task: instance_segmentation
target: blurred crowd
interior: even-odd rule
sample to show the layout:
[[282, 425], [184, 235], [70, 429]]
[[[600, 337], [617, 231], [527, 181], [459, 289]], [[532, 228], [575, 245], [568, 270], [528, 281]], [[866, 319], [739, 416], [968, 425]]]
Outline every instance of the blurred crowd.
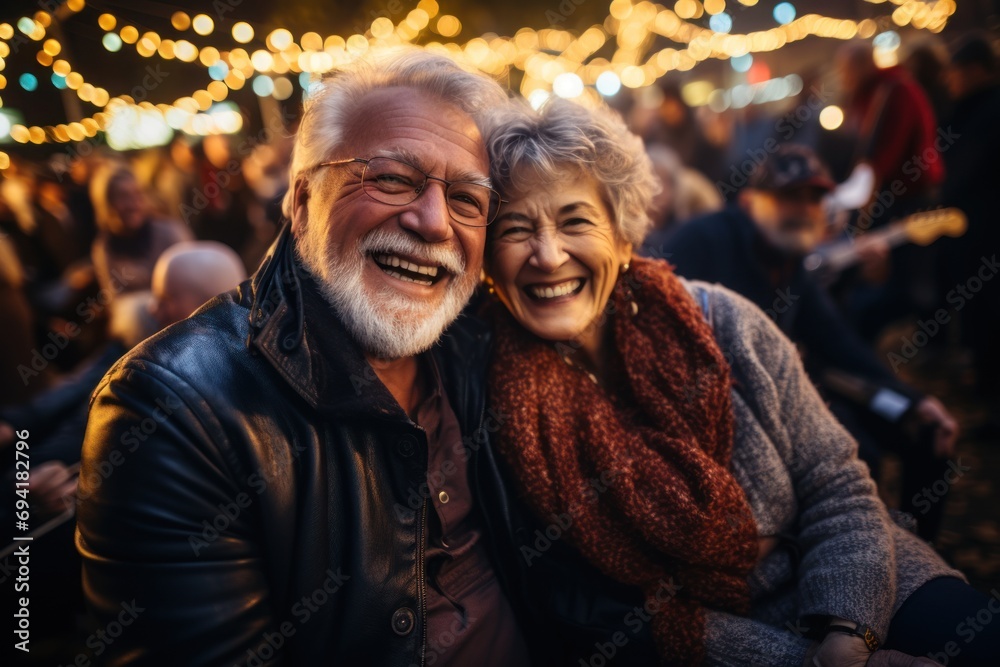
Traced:
[[[995, 221], [993, 188], [1000, 179], [1000, 90], [997, 58], [991, 38], [971, 35], [948, 48], [935, 40], [914, 45], [899, 65], [877, 68], [869, 44], [846, 45], [828, 71], [803, 73], [803, 91], [794, 99], [719, 112], [686, 104], [681, 87], [668, 77], [657, 88], [610, 100], [642, 137], [662, 183], [646, 253], [674, 263], [682, 276], [722, 283], [758, 303], [802, 349], [811, 375], [839, 418], [860, 441], [862, 455], [876, 474], [884, 453], [893, 452], [904, 462], [903, 508], [923, 518], [917, 529], [926, 540], [935, 539], [944, 502], [922, 513], [920, 491], [941, 474], [941, 461], [951, 456], [960, 426], [945, 406], [948, 397], [928, 396], [903, 381], [901, 373], [917, 355], [958, 349], [980, 398], [996, 400], [1000, 365], [1000, 286], [993, 285], [1000, 228]], [[31, 432], [34, 510], [43, 521], [66, 515], [75, 485], [90, 391], [117, 359], [133, 345], [192, 312], [217, 293], [231, 289], [255, 269], [279, 229], [294, 127], [242, 151], [233, 136], [177, 137], [167, 146], [122, 154], [104, 150], [36, 163], [13, 155], [0, 183], [0, 450], [14, 441], [14, 428]], [[55, 590], [80, 590], [70, 520], [51, 530], [65, 549], [52, 552], [51, 577], [36, 579]], [[83, 604], [40, 610], [37, 628], [71, 627]], [[833, 131], [821, 127], [819, 109], [836, 101], [844, 109], [844, 123]], [[13, 457], [5, 457], [0, 469], [10, 490]], [[918, 216], [939, 207], [960, 209], [960, 213]]]

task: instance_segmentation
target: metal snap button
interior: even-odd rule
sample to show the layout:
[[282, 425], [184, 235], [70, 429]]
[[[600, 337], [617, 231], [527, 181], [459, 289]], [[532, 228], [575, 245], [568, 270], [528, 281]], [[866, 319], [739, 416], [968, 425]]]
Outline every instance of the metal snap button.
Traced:
[[404, 607], [395, 611], [392, 617], [391, 622], [392, 629], [397, 635], [404, 636], [408, 635], [413, 629], [415, 625], [415, 614], [411, 609]]
[[397, 451], [400, 456], [407, 458], [413, 455], [416, 450], [416, 438], [410, 435], [408, 435], [401, 438], [397, 443]]
[[439, 500], [442, 504], [446, 504], [451, 499], [446, 491], [441, 490], [438, 495]]

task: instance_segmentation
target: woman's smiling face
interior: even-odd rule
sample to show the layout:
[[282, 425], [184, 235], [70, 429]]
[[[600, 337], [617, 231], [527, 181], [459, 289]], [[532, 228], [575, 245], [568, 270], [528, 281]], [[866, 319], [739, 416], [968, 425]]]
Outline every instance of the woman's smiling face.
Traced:
[[557, 182], [537, 182], [505, 194], [511, 202], [504, 205], [496, 221], [490, 226], [486, 262], [487, 271], [501, 300], [522, 326], [543, 339], [558, 341], [575, 340], [585, 348], [594, 348], [600, 340], [600, 327], [592, 326], [603, 312], [623, 264], [627, 263], [631, 254], [631, 245], [619, 238], [600, 184], [583, 170], [568, 166]]

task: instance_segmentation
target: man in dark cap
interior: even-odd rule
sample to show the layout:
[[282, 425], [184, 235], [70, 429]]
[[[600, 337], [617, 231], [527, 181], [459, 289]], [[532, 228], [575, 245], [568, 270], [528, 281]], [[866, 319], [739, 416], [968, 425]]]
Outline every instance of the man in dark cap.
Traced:
[[824, 165], [808, 147], [786, 143], [765, 158], [752, 174], [747, 187], [741, 190], [735, 203], [724, 210], [689, 222], [672, 235], [655, 233], [647, 239], [645, 252], [668, 259], [685, 278], [721, 283], [759, 305], [800, 348], [810, 377], [827, 392], [834, 413], [859, 441], [861, 457], [869, 463], [875, 477], [883, 450], [902, 441], [901, 428], [929, 434], [927, 438], [900, 444], [897, 452], [904, 461], [903, 508], [918, 517], [921, 535], [928, 539], [935, 533], [940, 520], [942, 503], [927, 501], [922, 495], [923, 487], [939, 478], [947, 465], [942, 459], [952, 454], [958, 426], [937, 399], [922, 395], [895, 377], [844, 320], [825, 291], [805, 269], [802, 260], [824, 240], [828, 226], [821, 201], [835, 185]]

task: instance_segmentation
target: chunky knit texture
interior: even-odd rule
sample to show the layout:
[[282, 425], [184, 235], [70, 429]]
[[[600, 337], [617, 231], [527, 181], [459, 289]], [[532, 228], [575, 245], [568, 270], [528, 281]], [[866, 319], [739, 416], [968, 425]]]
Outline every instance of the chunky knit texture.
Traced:
[[857, 444], [829, 412], [804, 371], [796, 348], [758, 307], [740, 295], [717, 285], [684, 281], [695, 300], [710, 302], [714, 334], [723, 354], [740, 379], [741, 389], [732, 393], [735, 429], [731, 468], [752, 506], [756, 526], [762, 536], [784, 533], [795, 536], [802, 554], [796, 567], [785, 550], [777, 549], [757, 564], [750, 576], [752, 607], [747, 617], [718, 610], [706, 610], [706, 664], [715, 667], [801, 667], [810, 642], [800, 634], [800, 619], [811, 616], [835, 616], [873, 627], [883, 640], [892, 640], [887, 630], [892, 617], [907, 598], [925, 582], [941, 576], [965, 578], [949, 566], [926, 543], [894, 523], [877, 493], [866, 466], [857, 458]]
[[[514, 471], [527, 502], [542, 519], [570, 516], [569, 540], [593, 564], [614, 579], [643, 588], [651, 603], [666, 580], [678, 585], [677, 594], [653, 618], [653, 634], [665, 664], [700, 664], [705, 656], [704, 606], [743, 615], [750, 609], [747, 576], [757, 556], [757, 531], [747, 499], [729, 468], [733, 438], [730, 372], [698, 305], [664, 262], [635, 258], [630, 272], [619, 280], [609, 304], [615, 352], [624, 374], [619, 387], [600, 388], [582, 371], [566, 364], [554, 346], [526, 332], [505, 312], [497, 312], [497, 348], [491, 370], [491, 388], [497, 409], [510, 416], [497, 435], [497, 447]], [[581, 495], [589, 480], [603, 475], [614, 480], [598, 499]]]

